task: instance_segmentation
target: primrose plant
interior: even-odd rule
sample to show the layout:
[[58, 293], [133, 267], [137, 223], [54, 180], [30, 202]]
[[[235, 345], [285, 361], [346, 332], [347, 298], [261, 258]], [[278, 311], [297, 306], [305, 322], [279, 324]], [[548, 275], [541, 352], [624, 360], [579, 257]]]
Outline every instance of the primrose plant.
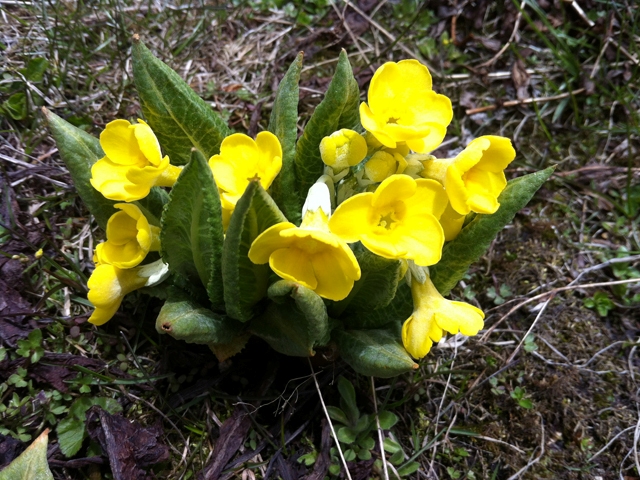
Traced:
[[[489, 134], [472, 140], [455, 158], [441, 159], [430, 154], [442, 143], [454, 114], [450, 99], [433, 91], [430, 71], [416, 59], [387, 62], [377, 70], [370, 83], [366, 102], [360, 102], [361, 93], [345, 52], [340, 53], [335, 74], [321, 103], [316, 107], [299, 138], [297, 121], [302, 54], [298, 55], [279, 84], [267, 129], [252, 138], [243, 133], [232, 133], [221, 117], [175, 73], [147, 49], [138, 36], [134, 36], [132, 52], [133, 75], [145, 120], [118, 119], [106, 125], [98, 140], [45, 109], [44, 113], [79, 194], [107, 237], [94, 251], [95, 268], [88, 282], [88, 298], [95, 308], [88, 321], [99, 326], [112, 319], [126, 294], [141, 288], [165, 300], [156, 323], [157, 330], [188, 342], [208, 345], [221, 361], [239, 352], [253, 334], [265, 340], [273, 349], [291, 356], [312, 356], [317, 348], [332, 344], [357, 372], [386, 378], [411, 370], [446, 333], [474, 335], [483, 327], [484, 312], [472, 305], [444, 298], [552, 172], [552, 168], [507, 181], [504, 171], [517, 155], [509, 139]], [[357, 436], [369, 429], [346, 413], [345, 432], [355, 433], [360, 457], [370, 444]]]

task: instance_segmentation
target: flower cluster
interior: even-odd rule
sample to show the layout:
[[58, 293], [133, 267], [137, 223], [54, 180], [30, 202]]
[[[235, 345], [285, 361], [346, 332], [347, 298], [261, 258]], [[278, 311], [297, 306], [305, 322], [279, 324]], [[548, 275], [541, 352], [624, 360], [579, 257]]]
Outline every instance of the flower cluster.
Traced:
[[[504, 170], [516, 155], [509, 139], [496, 136], [479, 136], [452, 159], [440, 159], [431, 154], [441, 145], [454, 114], [450, 99], [433, 91], [430, 71], [416, 59], [383, 64], [372, 77], [367, 100], [359, 108], [361, 132], [343, 128], [323, 138], [319, 145], [325, 172], [307, 193], [300, 226], [285, 220], [259, 233], [250, 246], [248, 258], [257, 265], [267, 264], [277, 276], [308, 288], [324, 299], [338, 302], [348, 297], [363, 273], [351, 247], [358, 241], [374, 255], [403, 262], [412, 291], [414, 312], [401, 329], [403, 345], [413, 358], [423, 358], [444, 333], [474, 335], [483, 327], [483, 311], [468, 304], [444, 299], [428, 277], [428, 267], [439, 263], [445, 242], [456, 239], [468, 213], [493, 214], [499, 207], [498, 197], [506, 185]], [[99, 139], [106, 156], [93, 165], [91, 184], [107, 198], [122, 202], [115, 205], [118, 210], [108, 222], [105, 242], [97, 246], [95, 253], [96, 268], [89, 281], [89, 299], [96, 308], [89, 321], [99, 325], [112, 318], [124, 295], [155, 280], [164, 266], [161, 260], [150, 262], [147, 255], [160, 250], [160, 226], [152, 225], [136, 202], [146, 197], [154, 186], [170, 187], [178, 180], [182, 167], [171, 165], [168, 156], [162, 156], [159, 142], [150, 127], [140, 119], [135, 125], [123, 119], [109, 123]], [[227, 136], [208, 163], [219, 194], [224, 230], [250, 182], [257, 179], [266, 192], [283, 167], [283, 150], [277, 135], [264, 131], [254, 138], [238, 133]]]

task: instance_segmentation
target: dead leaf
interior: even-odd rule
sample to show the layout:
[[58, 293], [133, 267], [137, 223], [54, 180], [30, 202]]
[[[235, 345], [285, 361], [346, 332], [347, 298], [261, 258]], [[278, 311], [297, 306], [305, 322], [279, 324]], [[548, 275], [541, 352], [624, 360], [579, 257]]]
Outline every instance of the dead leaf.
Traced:
[[47, 449], [49, 429], [45, 429], [41, 435], [17, 458], [8, 466], [0, 472], [0, 480], [53, 480], [53, 476], [49, 468], [47, 461]]
[[87, 425], [89, 434], [92, 439], [97, 440], [108, 457], [112, 472], [115, 480], [145, 480], [148, 476], [143, 468], [169, 460], [169, 448], [158, 439], [163, 433], [159, 426], [143, 427], [136, 422], [131, 422], [120, 415], [112, 415], [95, 405], [89, 411], [87, 417]]
[[526, 68], [522, 60], [518, 59], [513, 64], [511, 73], [513, 82], [516, 89], [518, 99], [521, 100], [525, 99], [529, 97], [528, 88], [530, 81], [530, 75], [526, 72]]

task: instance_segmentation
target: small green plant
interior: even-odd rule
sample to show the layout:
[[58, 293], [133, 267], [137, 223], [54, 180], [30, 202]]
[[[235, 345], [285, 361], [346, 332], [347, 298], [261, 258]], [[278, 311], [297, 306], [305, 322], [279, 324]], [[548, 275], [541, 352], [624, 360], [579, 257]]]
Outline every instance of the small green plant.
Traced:
[[17, 340], [18, 348], [16, 351], [17, 354], [25, 358], [29, 358], [32, 363], [36, 363], [44, 356], [44, 350], [42, 346], [42, 332], [40, 329], [36, 329], [29, 333], [28, 338], [21, 340]]
[[528, 410], [533, 408], [533, 403], [530, 398], [527, 397], [524, 388], [517, 386], [513, 390], [510, 394], [511, 398], [513, 398], [517, 402], [519, 406]]
[[497, 291], [493, 286], [488, 288], [486, 294], [488, 298], [492, 299], [495, 305], [500, 305], [504, 303], [509, 297], [513, 296], [513, 292], [509, 286], [505, 284], [502, 284]]
[[535, 335], [531, 334], [528, 334], [524, 341], [524, 345], [523, 347], [526, 352], [530, 353], [535, 351], [539, 348], [535, 342]]
[[[341, 396], [340, 403], [340, 408], [332, 406], [327, 407], [330, 418], [341, 425], [336, 427], [336, 434], [343, 447], [344, 460], [351, 461], [356, 459], [367, 460], [371, 458], [371, 451], [376, 445], [371, 433], [376, 427], [376, 419], [374, 415], [362, 414], [357, 406], [355, 390], [352, 383], [341, 375], [338, 379], [338, 389]], [[381, 411], [378, 415], [381, 429], [388, 430], [399, 421], [395, 414], [387, 411]]]
[[[415, 473], [419, 469], [420, 465], [418, 462], [413, 461], [404, 463], [407, 457], [408, 457], [399, 443], [389, 438], [384, 440], [384, 451], [391, 454], [391, 456], [388, 461], [395, 467], [395, 470], [400, 478], [407, 477]], [[381, 460], [377, 460], [375, 464], [378, 469], [382, 470]], [[391, 477], [394, 478], [395, 474]]]
[[602, 291], [598, 291], [590, 298], [586, 298], [583, 302], [584, 306], [590, 309], [596, 310], [600, 317], [606, 317], [608, 314], [615, 306], [609, 297], [608, 294]]

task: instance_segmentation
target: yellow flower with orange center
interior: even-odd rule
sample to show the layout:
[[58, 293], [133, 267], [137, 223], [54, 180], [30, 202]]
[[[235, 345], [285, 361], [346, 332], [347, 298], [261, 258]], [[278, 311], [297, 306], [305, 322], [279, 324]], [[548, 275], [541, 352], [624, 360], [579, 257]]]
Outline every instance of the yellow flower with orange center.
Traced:
[[288, 222], [279, 223], [266, 230], [254, 240], [248, 255], [252, 263], [263, 264], [268, 262], [272, 270], [283, 279], [294, 281], [314, 291], [321, 297], [336, 301], [346, 298], [353, 287], [355, 281], [360, 279], [361, 271], [354, 254], [347, 244], [328, 230], [328, 218], [330, 207], [328, 187], [322, 183], [316, 183], [310, 190], [309, 196], [303, 212], [303, 220], [299, 228]]
[[278, 138], [272, 133], [266, 131], [258, 133], [255, 140], [248, 136], [240, 133], [230, 135], [224, 139], [221, 145], [219, 154], [212, 156], [209, 160], [209, 165], [212, 171], [217, 185], [220, 190], [222, 207], [228, 210], [233, 210], [252, 178], [259, 177], [262, 186], [266, 191], [282, 168], [282, 149]]
[[385, 258], [414, 260], [416, 264], [423, 266], [433, 265], [440, 260], [444, 237], [443, 230], [438, 220], [442, 214], [447, 204], [446, 193], [437, 181], [421, 179], [415, 180], [407, 175], [392, 175], [383, 181], [374, 192], [366, 192], [355, 195], [340, 204], [329, 221], [329, 227], [332, 232], [348, 243], [359, 241], [372, 252]]
[[389, 148], [395, 148], [400, 144], [406, 143], [409, 148], [419, 153], [426, 153], [437, 148], [446, 135], [446, 128], [452, 120], [453, 114], [451, 102], [448, 97], [435, 93], [432, 89], [432, 80], [429, 69], [416, 60], [403, 60], [397, 63], [389, 61], [376, 70], [370, 84], [368, 94], [368, 104], [363, 102], [360, 107], [361, 125], [374, 136], [380, 143]]

